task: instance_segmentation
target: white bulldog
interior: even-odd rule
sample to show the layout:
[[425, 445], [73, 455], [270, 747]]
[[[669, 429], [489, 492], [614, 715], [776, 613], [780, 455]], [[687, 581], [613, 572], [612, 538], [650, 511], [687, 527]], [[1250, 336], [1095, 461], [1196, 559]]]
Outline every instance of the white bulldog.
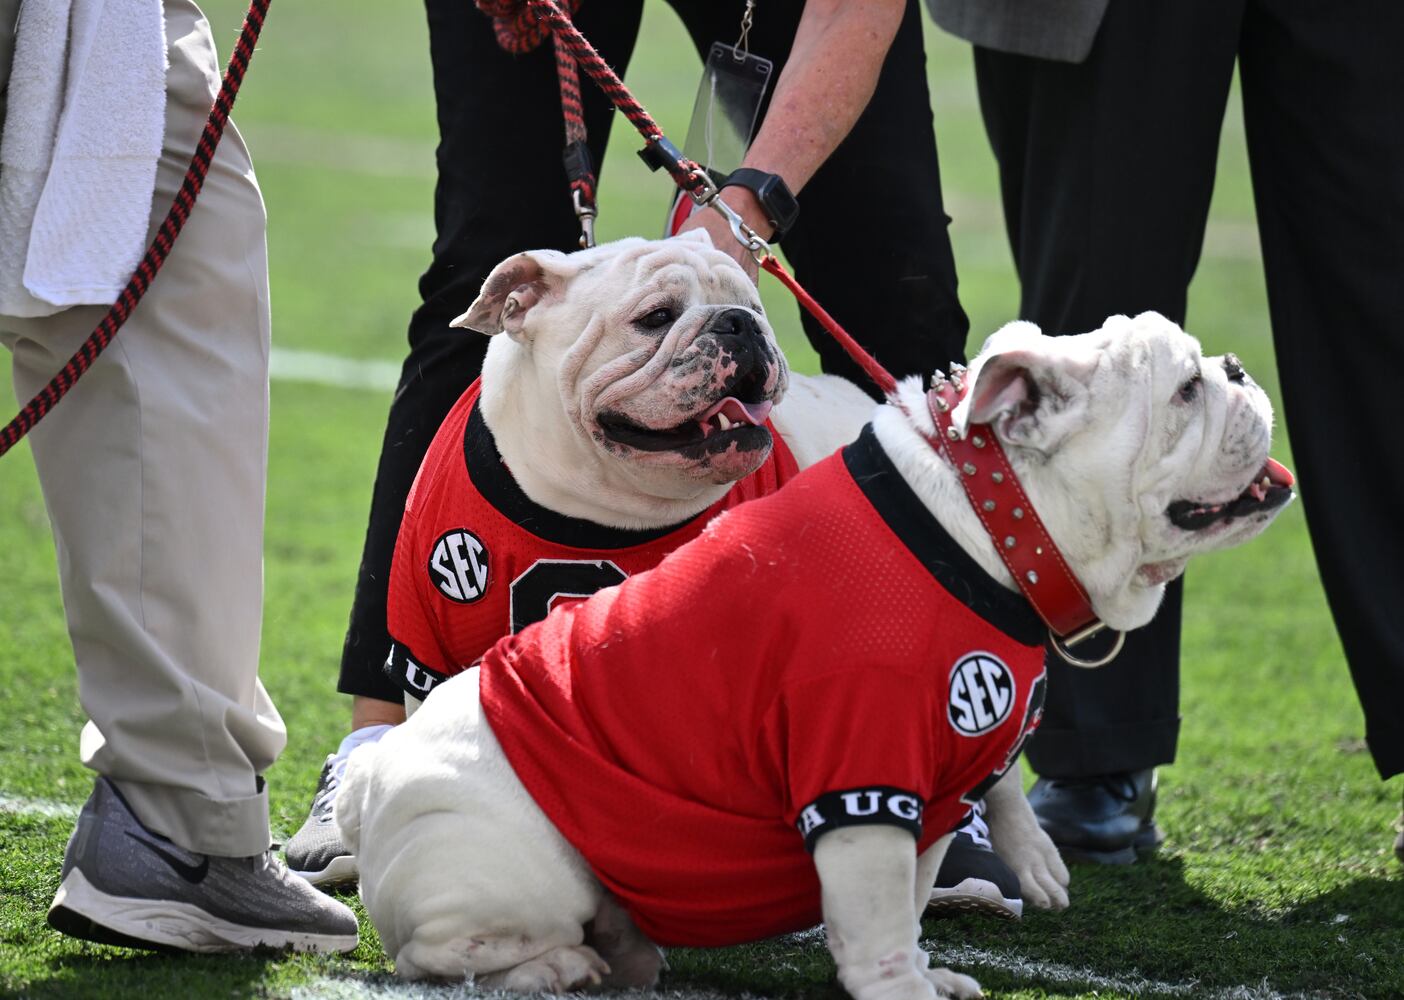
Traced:
[[[488, 681], [521, 673], [549, 634], [565, 656], [574, 622], [605, 620], [711, 544], [706, 534], [648, 574], [640, 574], [494, 648], [485, 663], [439, 689], [409, 721], [379, 744], [353, 753], [336, 809], [343, 837], [361, 856], [361, 894], [401, 976], [473, 977], [484, 988], [561, 992], [592, 984], [645, 987], [656, 979], [660, 953], [639, 930], [655, 914], [621, 909], [597, 878], [598, 858], [582, 855], [530, 795], [483, 710]], [[1192, 555], [1241, 543], [1263, 530], [1291, 497], [1291, 477], [1267, 456], [1272, 418], [1268, 399], [1232, 356], [1204, 358], [1196, 341], [1156, 314], [1111, 318], [1099, 332], [1047, 339], [1028, 323], [1010, 324], [989, 339], [966, 377], [970, 390], [953, 414], [957, 432], [988, 423], [1099, 617], [1116, 629], [1131, 629], [1149, 621], [1169, 581]], [[929, 966], [919, 942], [919, 916], [950, 838], [944, 835], [918, 854], [909, 829], [859, 824], [820, 835], [813, 848], [815, 892], [841, 982], [859, 1000], [980, 995], [972, 978]], [[1014, 584], [963, 492], [959, 475], [930, 443], [935, 430], [919, 383], [906, 380], [875, 416], [871, 447], [949, 538], [973, 560], [971, 588], [1014, 591]], [[801, 491], [839, 467], [825, 462], [768, 499], [746, 505], [713, 524], [724, 535], [728, 523], [765, 523], [769, 550], [802, 549], [832, 513]], [[652, 718], [651, 684], [710, 655], [695, 639], [643, 672], [627, 695], [638, 729], [667, 731], [671, 717]], [[782, 570], [747, 551], [721, 563], [720, 579], [689, 580], [690, 595], [747, 594], [778, 579]], [[989, 798], [991, 813], [1017, 838], [1037, 829], [1018, 789], [1018, 767], [1007, 766]], [[784, 671], [784, 638], [765, 633], [773, 614], [761, 613], [740, 641], [724, 623], [717, 643], [751, 644]], [[619, 821], [636, 823], [636, 842], [610, 842], [617, 858], [656, 849], [647, 832], [653, 817], [646, 810]], [[642, 636], [614, 635], [574, 654], [610, 665], [609, 643], [670, 642], [645, 627]], [[817, 515], [766, 523], [759, 512], [797, 503]], [[546, 761], [566, 788], [571, 785], [572, 760]], [[803, 593], [822, 596], [827, 579], [804, 579]], [[930, 627], [927, 622], [895, 621], [893, 634]], [[944, 697], [947, 663], [929, 672]], [[765, 776], [739, 772], [734, 778], [749, 790]], [[581, 806], [590, 805], [593, 785], [572, 789]], [[852, 748], [816, 745], [813, 754], [844, 754]], [[687, 880], [690, 865], [654, 874]], [[787, 808], [777, 805], [774, 823], [788, 830]], [[730, 919], [724, 909], [714, 917], [722, 938]], [[514, 719], [513, 740], [531, 734]], [[887, 803], [895, 816], [908, 808], [896, 799]], [[833, 567], [855, 563], [840, 551]], [[750, 732], [726, 735], [744, 745]], [[574, 704], [590, 728], [586, 704]], [[685, 767], [675, 780], [693, 783]]]
[[771, 434], [764, 424], [786, 389], [790, 374], [766, 318], [755, 286], [729, 256], [714, 249], [704, 232], [664, 241], [626, 239], [572, 254], [541, 250], [520, 253], [496, 266], [470, 309], [451, 324], [493, 336], [482, 370], [482, 414], [516, 480], [531, 500], [560, 514], [621, 528], [646, 529], [679, 523], [701, 512], [762, 464], [771, 449]]

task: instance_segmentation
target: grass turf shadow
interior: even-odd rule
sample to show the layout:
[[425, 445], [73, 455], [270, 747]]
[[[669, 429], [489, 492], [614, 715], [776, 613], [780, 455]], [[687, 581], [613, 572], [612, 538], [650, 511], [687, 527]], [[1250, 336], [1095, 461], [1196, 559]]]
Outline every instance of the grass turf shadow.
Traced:
[[226, 996], [233, 997], [261, 995], [282, 955], [274, 952], [241, 956], [164, 955], [96, 945], [78, 944], [54, 934], [54, 945], [70, 952], [50, 957], [45, 970], [14, 990], [0, 991], [0, 995], [45, 1000], [109, 1000], [113, 997], [144, 995], [170, 997]]
[[1199, 997], [1243, 986], [1327, 997], [1404, 996], [1404, 881], [1392, 876], [1363, 875], [1315, 897], [1272, 908], [1250, 894], [1216, 886], [1216, 899], [1187, 881], [1182, 857], [1161, 855], [1128, 867], [1073, 866], [1072, 907], [1059, 915], [1028, 909], [1024, 920], [1015, 924], [987, 919], [924, 922], [924, 941], [940, 965], [944, 949], [970, 961], [959, 969], [976, 976], [987, 990], [1001, 991], [1042, 987], [1051, 991], [1116, 990], [1115, 982], [1139, 984], [1126, 992], [1135, 996], [1179, 995]]

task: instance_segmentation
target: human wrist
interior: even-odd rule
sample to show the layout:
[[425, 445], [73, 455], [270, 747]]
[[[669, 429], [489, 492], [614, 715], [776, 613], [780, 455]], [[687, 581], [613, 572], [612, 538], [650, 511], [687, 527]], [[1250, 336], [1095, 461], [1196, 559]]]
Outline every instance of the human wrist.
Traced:
[[722, 187], [720, 194], [721, 199], [742, 217], [743, 221], [761, 238], [768, 240], [772, 237], [774, 229], [766, 212], [751, 189], [736, 185]]
[[780, 174], [754, 167], [744, 166], [730, 173], [727, 179], [728, 186], [746, 189], [750, 193], [753, 210], [766, 220], [767, 238], [774, 241], [783, 241], [796, 223], [799, 213], [798, 201]]

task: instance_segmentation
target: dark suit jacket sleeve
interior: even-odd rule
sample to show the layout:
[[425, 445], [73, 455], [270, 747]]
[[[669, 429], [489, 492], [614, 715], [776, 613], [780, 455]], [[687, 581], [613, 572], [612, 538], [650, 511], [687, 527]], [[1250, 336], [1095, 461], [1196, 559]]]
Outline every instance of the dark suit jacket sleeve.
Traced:
[[1000, 51], [1074, 63], [1083, 61], [1091, 49], [1109, 0], [926, 0], [934, 20], [943, 29], [976, 45]]

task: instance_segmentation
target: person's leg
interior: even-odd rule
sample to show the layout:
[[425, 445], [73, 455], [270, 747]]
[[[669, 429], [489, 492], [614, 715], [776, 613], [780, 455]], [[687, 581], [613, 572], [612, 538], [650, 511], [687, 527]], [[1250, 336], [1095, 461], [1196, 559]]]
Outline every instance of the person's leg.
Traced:
[[[409, 351], [390, 409], [374, 486], [366, 537], [341, 660], [338, 691], [354, 696], [352, 732], [324, 763], [308, 818], [285, 846], [289, 865], [317, 885], [330, 885], [355, 879], [354, 859], [344, 850], [331, 819], [335, 792], [347, 756], [359, 743], [374, 740], [405, 718], [402, 692], [383, 673], [388, 650], [387, 603], [389, 571], [406, 498], [423, 456], [448, 410], [479, 373], [489, 338], [448, 324], [468, 308], [491, 269], [512, 253], [535, 248], [575, 249], [579, 233], [562, 160], [563, 124], [554, 57], [550, 40], [531, 53], [516, 56], [498, 47], [490, 18], [462, 0], [426, 0], [439, 129], [433, 260], [419, 284], [422, 303], [409, 322]], [[622, 72], [630, 59], [641, 13], [641, 0], [583, 5], [575, 22], [614, 68]], [[599, 174], [612, 116], [612, 105], [582, 73], [582, 99], [592, 155]]]
[[[222, 855], [251, 855], [265, 850], [269, 841], [267, 794], [258, 779], [285, 746], [286, 730], [257, 678], [262, 606], [262, 544], [267, 451], [269, 315], [264, 207], [243, 142], [232, 127], [222, 141], [199, 201], [163, 270], [110, 348], [29, 436], [54, 531], [64, 601], [87, 722], [80, 742], [84, 763], [114, 781], [144, 823], [188, 849]], [[170, 12], [167, 130], [152, 207], [153, 233], [181, 183], [212, 99], [200, 72], [215, 59], [207, 25]], [[18, 398], [27, 399], [57, 371], [102, 318], [106, 308], [88, 305], [40, 319], [6, 321], [15, 338], [13, 377]]]
[[1366, 738], [1378, 770], [1384, 779], [1404, 771], [1404, 730], [1397, 709], [1404, 682], [1404, 626], [1396, 611], [1404, 602], [1404, 580], [1396, 566], [1401, 547], [1396, 498], [1404, 491], [1404, 470], [1389, 457], [1399, 454], [1393, 379], [1404, 366], [1404, 284], [1404, 139], [1399, 130], [1400, 98], [1396, 40], [1404, 34], [1404, 8], [1381, 0], [1343, 0], [1326, 8], [1293, 0], [1255, 0], [1246, 22], [1241, 61], [1247, 138], [1284, 408], [1307, 520], [1322, 581], [1365, 717]]
[[[489, 339], [471, 331], [449, 328], [449, 322], [468, 308], [491, 268], [514, 252], [535, 248], [574, 249], [579, 233], [562, 164], [563, 129], [554, 59], [550, 42], [526, 55], [511, 55], [497, 45], [490, 20], [469, 3], [452, 0], [427, 0], [440, 138], [435, 203], [436, 237], [431, 265], [419, 283], [422, 304], [409, 322], [410, 349], [388, 417], [372, 498], [368, 529], [343, 651], [338, 691], [383, 702], [392, 718], [403, 718], [402, 692], [385, 677], [382, 667], [390, 645], [386, 627], [386, 596], [390, 563], [406, 496], [424, 454], [444, 415], [477, 375]], [[576, 23], [615, 68], [622, 71], [631, 57], [642, 1], [582, 6]], [[599, 170], [613, 110], [601, 92], [582, 76], [582, 97], [592, 153]]]
[[[1020, 314], [1050, 333], [1076, 333], [1098, 328], [1108, 315], [1155, 310], [1183, 323], [1188, 285], [1198, 261], [1212, 188], [1219, 131], [1235, 58], [1242, 4], [1193, 0], [1113, 0], [1088, 60], [1069, 64], [976, 49], [976, 66], [982, 109], [999, 166], [1006, 221], [1023, 290]], [[1156, 620], [1128, 636], [1124, 653], [1099, 670], [1078, 670], [1049, 654], [1050, 686], [1043, 724], [1028, 746], [1034, 770], [1047, 778], [1088, 780], [1083, 787], [1059, 786], [1071, 800], [1039, 813], [1060, 846], [1087, 847], [1091, 853], [1132, 860], [1131, 837], [1152, 838], [1153, 766], [1173, 760], [1178, 728], [1180, 582], [1174, 583]]]
[[[56, 542], [60, 581], [87, 722], [79, 744], [84, 763], [102, 775], [70, 841], [50, 923], [63, 931], [98, 940], [205, 950], [271, 945], [354, 948], [356, 921], [345, 907], [320, 897], [269, 860], [268, 796], [261, 777], [286, 743], [282, 720], [258, 680], [268, 413], [269, 309], [264, 207], [245, 146], [230, 123], [196, 206], [158, 278], [108, 350], [29, 436]], [[150, 231], [153, 235], [180, 187], [212, 102], [219, 64], [208, 25], [190, 0], [166, 0], [168, 51], [166, 133], [156, 180]], [[40, 319], [0, 321], [14, 355], [13, 377], [18, 397], [26, 400], [57, 371], [97, 324], [106, 308], [86, 305]], [[179, 901], [156, 921], [141, 921], [142, 901]]]

